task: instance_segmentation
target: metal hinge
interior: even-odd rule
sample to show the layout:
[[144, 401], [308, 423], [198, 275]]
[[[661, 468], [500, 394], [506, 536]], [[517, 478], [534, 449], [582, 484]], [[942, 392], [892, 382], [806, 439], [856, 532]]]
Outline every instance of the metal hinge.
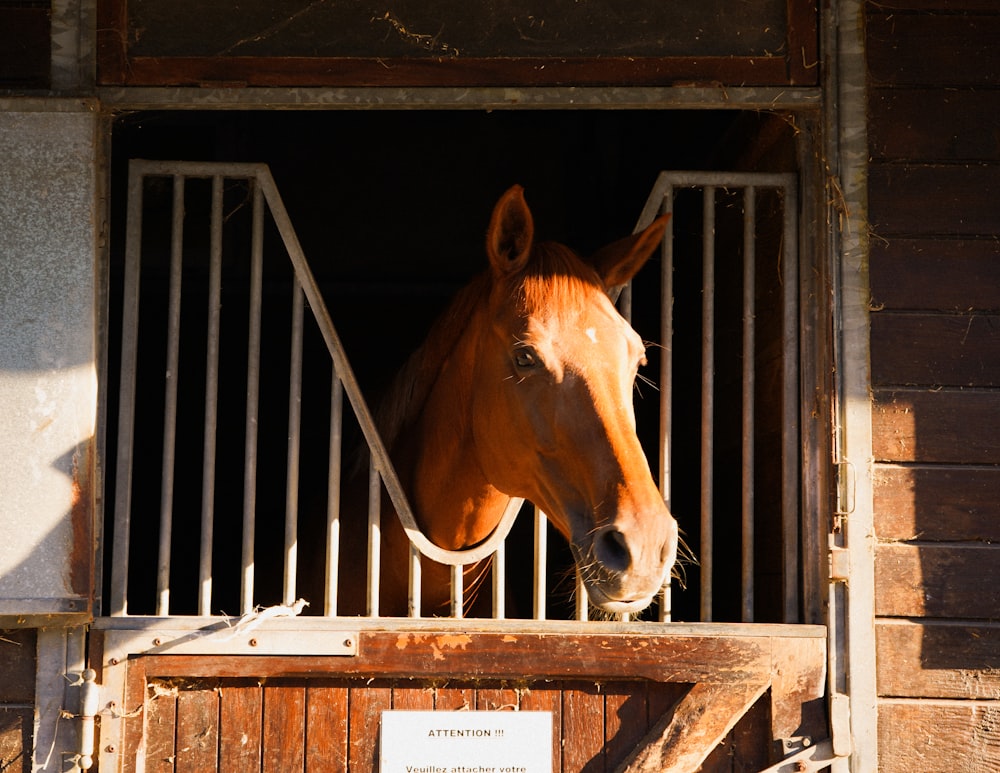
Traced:
[[78, 769], [89, 770], [94, 762], [95, 740], [95, 722], [100, 706], [100, 687], [96, 682], [97, 674], [94, 669], [87, 669], [80, 673], [74, 673], [66, 675], [70, 680], [70, 686], [80, 686], [79, 707], [79, 713], [75, 715], [64, 712], [64, 717], [73, 718], [79, 720], [77, 752], [67, 759]]
[[856, 501], [856, 470], [854, 464], [850, 461], [845, 459], [839, 461], [835, 464], [836, 472], [836, 501], [833, 527], [835, 532], [840, 532], [844, 520], [854, 512]]

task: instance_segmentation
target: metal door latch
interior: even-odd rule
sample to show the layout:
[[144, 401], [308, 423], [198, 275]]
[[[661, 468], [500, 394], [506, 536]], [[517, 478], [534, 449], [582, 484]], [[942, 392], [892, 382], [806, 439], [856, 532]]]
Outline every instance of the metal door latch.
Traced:
[[813, 743], [808, 739], [803, 739], [803, 743], [801, 748], [774, 765], [758, 772], [761, 773], [814, 773], [827, 767], [836, 757], [831, 740], [827, 739], [817, 743]]

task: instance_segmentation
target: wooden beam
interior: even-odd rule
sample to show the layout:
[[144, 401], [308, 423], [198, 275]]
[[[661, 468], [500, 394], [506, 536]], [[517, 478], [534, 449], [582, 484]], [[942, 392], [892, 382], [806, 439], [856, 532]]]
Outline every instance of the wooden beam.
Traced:
[[616, 769], [616, 773], [695, 773], [713, 750], [768, 687], [767, 681], [755, 684], [729, 685], [700, 683], [695, 685], [677, 705], [664, 714], [628, 758]]

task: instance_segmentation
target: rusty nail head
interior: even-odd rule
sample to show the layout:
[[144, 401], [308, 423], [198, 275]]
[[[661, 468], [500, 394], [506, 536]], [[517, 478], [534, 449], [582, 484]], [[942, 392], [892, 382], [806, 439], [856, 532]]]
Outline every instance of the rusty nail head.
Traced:
[[254, 647], [258, 646], [257, 645], [257, 639], [253, 638], [249, 640], [249, 646]]
[[109, 663], [113, 666], [118, 664], [119, 660], [117, 658], [113, 657], [109, 659]]
[[354, 644], [353, 643], [352, 639], [348, 638], [344, 640], [343, 645], [346, 647], [350, 647]]
[[162, 642], [160, 638], [154, 638], [153, 643], [154, 646], [159, 646]]
[[105, 751], [108, 753], [113, 753], [115, 750], [115, 746], [110, 744], [106, 747], [105, 746]]

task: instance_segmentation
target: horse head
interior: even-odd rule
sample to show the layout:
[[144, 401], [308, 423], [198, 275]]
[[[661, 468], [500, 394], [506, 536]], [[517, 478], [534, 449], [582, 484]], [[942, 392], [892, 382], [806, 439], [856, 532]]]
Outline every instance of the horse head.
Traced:
[[618, 312], [607, 292], [631, 279], [660, 244], [668, 216], [661, 217], [642, 232], [613, 243], [586, 260], [561, 244], [535, 241], [533, 219], [520, 186], [514, 186], [497, 202], [487, 233], [488, 281], [475, 355], [467, 364], [475, 370], [468, 408], [477, 464], [488, 482], [505, 495], [524, 498], [539, 506], [569, 542], [592, 604], [612, 613], [634, 613], [648, 606], [668, 578], [676, 556], [677, 526], [653, 479], [637, 434], [632, 395], [638, 369], [645, 361], [645, 344]]

